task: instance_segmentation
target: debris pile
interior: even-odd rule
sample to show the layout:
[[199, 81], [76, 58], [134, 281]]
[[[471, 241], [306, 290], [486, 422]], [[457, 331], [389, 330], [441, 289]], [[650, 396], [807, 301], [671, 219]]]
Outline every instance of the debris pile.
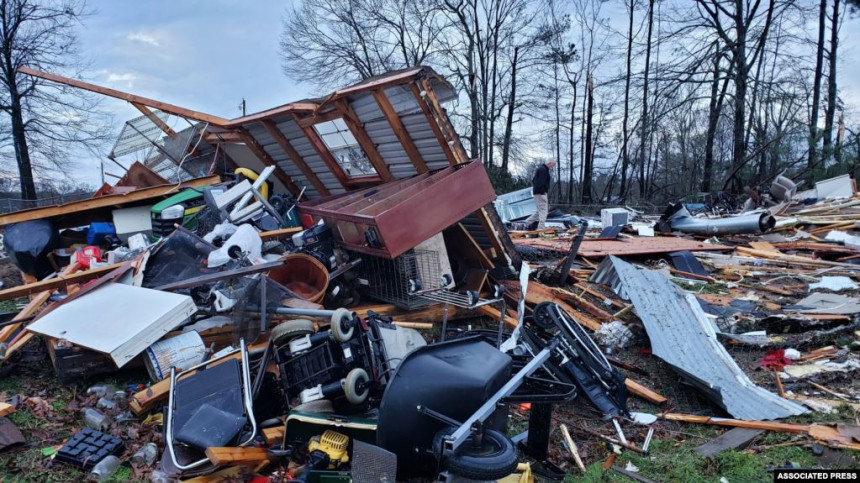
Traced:
[[[552, 479], [600, 460], [604, 467], [639, 479], [637, 465], [615, 461], [619, 454], [648, 455], [651, 441], [679, 422], [735, 427], [699, 452], [709, 456], [754, 440], [761, 430], [786, 432], [830, 448], [860, 450], [856, 426], [777, 422], [773, 420], [857, 406], [860, 238], [852, 233], [860, 217], [860, 196], [839, 177], [803, 193], [784, 175], [744, 213], [697, 214], [682, 204], [672, 205], [661, 217], [613, 207], [596, 216], [553, 215], [545, 231], [524, 230], [528, 192], [496, 197], [481, 162], [469, 162], [439, 102], [452, 98], [450, 86], [428, 69], [417, 68], [376, 78], [329, 95], [229, 121], [159, 103], [164, 112], [207, 123], [185, 151], [210, 160], [205, 177], [181, 177], [173, 184], [140, 162], [115, 186], [104, 185], [94, 199], [0, 216], [6, 251], [26, 282], [0, 290], [0, 299], [18, 305], [0, 324], [0, 367], [7, 375], [45, 352], [59, 382], [77, 388], [68, 405], [74, 430], [45, 450], [46, 464], [77, 468], [100, 482], [123, 470], [153, 481], [249, 480], [267, 481], [534, 480], [534, 475]], [[57, 409], [44, 398], [0, 391], [0, 451], [11, 451], [32, 437], [4, 417], [26, 411], [46, 418]], [[326, 141], [336, 134], [351, 152]], [[123, 99], [145, 105], [145, 99], [125, 93]], [[233, 161], [218, 164], [223, 149]]]

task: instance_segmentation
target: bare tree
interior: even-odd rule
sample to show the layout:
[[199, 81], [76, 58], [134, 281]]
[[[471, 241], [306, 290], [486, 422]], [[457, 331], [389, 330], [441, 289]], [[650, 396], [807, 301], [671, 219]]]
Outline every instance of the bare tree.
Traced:
[[829, 67], [828, 76], [828, 92], [827, 105], [825, 115], [825, 126], [823, 136], [823, 153], [825, 160], [833, 156], [834, 150], [832, 145], [833, 133], [834, 119], [837, 102], [837, 63], [838, 35], [840, 23], [840, 0], [834, 0], [831, 21], [831, 35], [828, 56], [828, 63]]
[[825, 43], [826, 10], [827, 4], [827, 0], [820, 0], [820, 4], [818, 22], [818, 38], [816, 52], [816, 61], [814, 74], [813, 93], [809, 126], [809, 148], [808, 165], [811, 170], [817, 163], [818, 124], [820, 103], [821, 85], [823, 70], [823, 63]]
[[87, 149], [95, 153], [105, 140], [108, 132], [96, 100], [82, 91], [43, 81], [18, 73], [19, 67], [29, 67], [41, 70], [79, 76], [84, 66], [78, 51], [76, 29], [86, 13], [84, 0], [67, 0], [52, 2], [33, 0], [0, 0], [0, 81], [3, 87], [0, 97], [0, 107], [8, 116], [3, 127], [8, 130], [16, 159], [22, 199], [35, 200], [37, 196], [35, 178], [49, 179], [53, 173], [61, 173], [54, 178], [68, 178], [69, 160], [76, 149]]

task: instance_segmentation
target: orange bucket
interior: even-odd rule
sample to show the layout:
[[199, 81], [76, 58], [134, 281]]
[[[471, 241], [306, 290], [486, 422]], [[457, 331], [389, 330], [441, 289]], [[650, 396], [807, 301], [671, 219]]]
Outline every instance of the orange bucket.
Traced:
[[319, 304], [323, 299], [329, 284], [329, 274], [325, 266], [315, 258], [306, 254], [297, 253], [287, 255], [285, 265], [274, 269], [269, 272], [269, 277], [307, 300]]

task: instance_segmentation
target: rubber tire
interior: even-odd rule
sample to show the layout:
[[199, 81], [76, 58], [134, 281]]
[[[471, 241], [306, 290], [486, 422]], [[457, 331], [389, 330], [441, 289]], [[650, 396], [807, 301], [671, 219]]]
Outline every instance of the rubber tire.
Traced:
[[334, 339], [339, 342], [346, 342], [350, 340], [354, 333], [354, 327], [350, 327], [347, 329], [343, 327], [344, 322], [349, 322], [352, 318], [353, 314], [349, 309], [343, 308], [337, 308], [335, 311], [330, 320], [331, 324], [331, 334]]
[[455, 475], [474, 480], [498, 480], [511, 474], [516, 470], [518, 463], [518, 456], [516, 448], [512, 441], [500, 432], [488, 429], [484, 429], [483, 435], [482, 454], [474, 454], [471, 441], [472, 436], [462, 443], [457, 452], [447, 451], [442, 453], [444, 437], [453, 433], [456, 428], [446, 427], [439, 431], [434, 438], [433, 449], [435, 455], [442, 454], [441, 467]]
[[281, 346], [296, 338], [315, 333], [314, 325], [310, 320], [304, 319], [296, 319], [284, 322], [278, 325], [273, 328], [270, 337], [276, 347]]
[[363, 404], [369, 396], [370, 388], [366, 387], [364, 391], [359, 393], [356, 386], [363, 380], [363, 382], [369, 383], [370, 379], [367, 372], [364, 369], [356, 368], [351, 370], [343, 381], [342, 384], [347, 401], [355, 405]]

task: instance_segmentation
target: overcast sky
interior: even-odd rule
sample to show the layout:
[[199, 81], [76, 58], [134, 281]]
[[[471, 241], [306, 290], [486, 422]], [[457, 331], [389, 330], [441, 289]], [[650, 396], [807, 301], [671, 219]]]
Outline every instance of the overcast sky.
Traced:
[[[140, 1], [90, 0], [95, 13], [85, 20], [80, 36], [82, 50], [91, 61], [90, 80], [96, 83], [227, 118], [239, 117], [241, 100], [245, 98], [248, 114], [312, 95], [311, 88], [288, 79], [283, 73], [278, 52], [283, 13], [289, 2], [266, 0], [155, 0]], [[846, 111], [855, 121], [860, 119], [860, 38], [860, 18], [851, 18], [843, 24], [840, 49], [839, 83], [842, 96], [849, 104]], [[102, 107], [116, 115], [116, 134], [125, 120], [139, 116], [139, 112], [123, 101], [106, 98]], [[84, 161], [81, 172], [88, 173], [87, 180], [97, 185], [99, 160]], [[605, 11], [608, 16], [624, 18], [619, 2], [610, 2]]]

